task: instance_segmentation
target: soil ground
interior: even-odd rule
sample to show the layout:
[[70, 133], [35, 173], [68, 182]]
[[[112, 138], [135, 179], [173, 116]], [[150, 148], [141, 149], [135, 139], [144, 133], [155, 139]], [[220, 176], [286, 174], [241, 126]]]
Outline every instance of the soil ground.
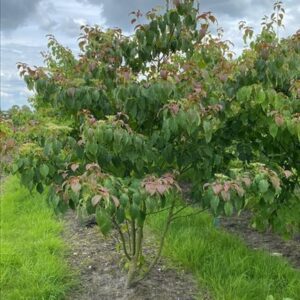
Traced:
[[[69, 258], [71, 266], [80, 272], [80, 287], [72, 292], [67, 299], [71, 300], [146, 300], [151, 299], [160, 300], [185, 300], [196, 299], [199, 294], [196, 283], [191, 274], [184, 271], [185, 270], [172, 268], [169, 262], [163, 259], [141, 283], [130, 289], [125, 288], [126, 276], [126, 272], [120, 263], [121, 253], [116, 252], [116, 247], [118, 243], [116, 236], [104, 238], [101, 234], [97, 226], [92, 226], [88, 227], [81, 224], [73, 212], [69, 212], [65, 217], [66, 223], [65, 238], [71, 248], [71, 254]], [[145, 241], [146, 249], [144, 254], [146, 259], [154, 254], [154, 240], [149, 239]], [[207, 293], [201, 293], [201, 300], [210, 299]]]

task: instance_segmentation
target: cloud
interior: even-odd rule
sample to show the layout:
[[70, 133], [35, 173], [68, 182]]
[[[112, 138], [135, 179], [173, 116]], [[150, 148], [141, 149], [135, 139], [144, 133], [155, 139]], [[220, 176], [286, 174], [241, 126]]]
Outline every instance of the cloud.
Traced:
[[[249, 21], [251, 25], [258, 29], [260, 26], [261, 18], [265, 15], [271, 15], [274, 1], [266, 0], [230, 0], [226, 1], [222, 0], [217, 0], [203, 1], [199, 0], [201, 12], [210, 11], [217, 16], [220, 26], [224, 28], [226, 35], [226, 31], [232, 31], [232, 24], [236, 27], [234, 38], [235, 38], [238, 26], [238, 22], [241, 20], [245, 20]], [[130, 12], [139, 9], [143, 12], [148, 12], [152, 7], [161, 6], [164, 10], [166, 6], [166, 0], [82, 0], [78, 0], [84, 3], [91, 3], [95, 5], [101, 5], [103, 8], [103, 16], [105, 17], [107, 25], [113, 27], [119, 27], [126, 31], [132, 31], [133, 27], [130, 23], [131, 18], [129, 15]], [[300, 18], [300, 8], [298, 0], [287, 0], [283, 2], [287, 12], [294, 16], [294, 21], [289, 17], [285, 20], [289, 21], [289, 27], [286, 32], [288, 34], [295, 32], [295, 28], [298, 26], [297, 22]], [[168, 1], [171, 3], [174, 1], [170, 0]]]
[[130, 12], [135, 11], [139, 9], [144, 13], [158, 6], [162, 6], [164, 8], [166, 5], [164, 0], [149, 0], [145, 1], [141, 0], [127, 0], [129, 1], [123, 0], [80, 0], [84, 3], [91, 3], [95, 5], [103, 5], [103, 15], [107, 21], [106, 24], [111, 27], [119, 27], [126, 31], [130, 31], [133, 27], [130, 22], [132, 18], [129, 14]]
[[28, 97], [29, 97], [33, 94], [27, 90], [27, 88], [23, 82], [24, 81], [21, 81], [17, 75], [15, 75], [4, 73], [5, 74], [1, 74], [1, 92], [0, 90], [1, 98], [1, 103], [0, 107], [2, 110], [6, 110], [10, 108], [10, 107], [14, 105], [18, 105], [20, 106], [28, 104], [27, 101]]
[[38, 5], [41, 0], [1, 0], [1, 28], [4, 32], [13, 30], [25, 24], [29, 17], [33, 15], [36, 11]]
[[18, 71], [15, 63], [19, 61], [23, 62], [27, 62], [31, 65], [38, 65], [42, 63], [42, 59], [40, 54], [41, 48], [37, 47], [20, 45], [14, 43], [10, 43], [5, 45], [1, 47], [1, 55], [4, 59], [2, 61], [0, 78], [1, 82], [1, 109], [5, 110], [14, 105], [22, 105], [27, 104], [27, 100], [31, 93], [27, 89], [26, 85], [23, 80], [19, 76]]

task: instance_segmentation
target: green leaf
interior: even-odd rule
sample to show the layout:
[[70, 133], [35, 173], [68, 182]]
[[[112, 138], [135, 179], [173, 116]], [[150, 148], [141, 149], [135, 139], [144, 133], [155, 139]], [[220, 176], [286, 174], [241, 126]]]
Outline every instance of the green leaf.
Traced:
[[13, 174], [17, 172], [19, 168], [17, 164], [13, 164], [12, 166], [12, 170]]
[[116, 212], [116, 218], [119, 224], [123, 223], [125, 219], [125, 214], [124, 209], [120, 208], [118, 208]]
[[110, 218], [107, 214], [106, 212], [101, 209], [98, 209], [96, 212], [96, 219], [98, 226], [99, 226], [101, 231], [103, 235], [107, 235], [111, 229], [112, 227], [112, 222]]
[[98, 146], [96, 143], [90, 143], [92, 144], [87, 144], [86, 149], [87, 147], [87, 151], [91, 154], [95, 156], [97, 154]]
[[135, 192], [132, 196], [133, 203], [137, 205], [138, 206], [140, 204], [141, 200], [141, 195], [140, 194]]
[[104, 132], [104, 137], [106, 142], [109, 143], [112, 141], [113, 137], [113, 132], [112, 128], [108, 127], [110, 128], [106, 128], [106, 130]]
[[208, 120], [204, 120], [203, 124], [203, 128], [205, 132], [207, 132], [211, 130], [211, 124]]
[[41, 194], [42, 194], [44, 190], [43, 186], [41, 182], [39, 182], [36, 187], [37, 191]]
[[258, 94], [257, 95], [257, 102], [261, 104], [262, 103], [265, 101], [266, 97], [265, 92], [263, 90], [259, 90]]
[[59, 196], [55, 195], [51, 198], [51, 202], [55, 208], [57, 207], [60, 201], [60, 200]]
[[241, 88], [240, 88], [237, 93], [237, 100], [243, 102], [245, 102], [249, 100], [251, 95], [251, 86], [246, 86]]
[[218, 206], [220, 201], [219, 198], [220, 197], [214, 196], [213, 195], [210, 201], [211, 208], [213, 209], [214, 213], [218, 212], [217, 211]]
[[138, 207], [134, 204], [132, 206], [131, 204], [130, 211], [130, 215], [132, 219], [136, 219], [139, 215], [139, 211]]
[[269, 127], [269, 131], [272, 137], [275, 138], [277, 134], [278, 130], [278, 128], [276, 124], [274, 123], [272, 123]]
[[267, 192], [269, 188], [269, 184], [267, 180], [263, 179], [259, 181], [258, 186], [259, 190], [261, 193], [265, 193]]
[[264, 193], [263, 197], [266, 203], [272, 204], [274, 201], [274, 192], [271, 190], [269, 190], [265, 193]]
[[226, 215], [227, 216], [231, 216], [233, 212], [233, 206], [231, 202], [226, 202], [224, 206], [224, 211]]
[[145, 201], [147, 209], [147, 211], [152, 212], [154, 211], [156, 207], [156, 203], [155, 198], [149, 197], [147, 197]]
[[206, 120], [204, 120], [203, 125], [203, 127], [205, 135], [205, 139], [208, 144], [211, 140], [212, 136], [212, 131], [211, 122], [210, 122]]
[[176, 25], [177, 25], [180, 20], [180, 18], [177, 12], [175, 11], [170, 11], [170, 21]]
[[120, 204], [124, 207], [126, 207], [129, 201], [129, 198], [127, 194], [123, 193], [122, 195], [121, 193], [120, 200]]
[[42, 164], [39, 169], [40, 173], [43, 178], [46, 178], [49, 173], [49, 168], [46, 164]]

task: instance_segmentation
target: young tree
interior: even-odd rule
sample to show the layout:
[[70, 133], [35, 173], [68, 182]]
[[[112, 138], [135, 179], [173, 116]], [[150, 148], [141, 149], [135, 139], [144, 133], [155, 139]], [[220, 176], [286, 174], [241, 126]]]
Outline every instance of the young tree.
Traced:
[[[147, 215], [166, 209], [168, 213], [158, 252], [148, 270], [152, 268], [159, 258], [168, 227], [186, 205], [181, 201], [178, 180], [189, 180], [193, 186], [193, 198], [201, 210], [211, 208], [214, 213], [230, 215], [245, 208], [250, 208], [263, 218], [266, 226], [275, 225], [275, 215], [282, 206], [297, 205], [296, 189], [299, 184], [299, 142], [300, 138], [299, 107], [299, 33], [286, 40], [278, 41], [272, 26], [266, 26], [240, 58], [233, 60], [228, 43], [221, 40], [221, 33], [215, 37], [209, 32], [209, 25], [217, 21], [210, 12], [201, 13], [192, 0], [174, 1], [174, 7], [161, 15], [154, 10], [147, 13], [148, 24], [137, 24], [133, 36], [125, 37], [119, 29], [110, 29], [103, 31], [98, 27], [83, 26], [79, 44], [81, 54], [77, 59], [71, 51], [58, 43], [53, 36], [49, 37], [49, 53], [45, 54], [45, 67], [31, 68], [24, 64], [18, 66], [29, 88], [35, 91], [34, 106], [38, 109], [48, 107], [56, 116], [68, 116], [70, 124], [48, 126], [34, 144], [24, 145], [14, 169], [20, 171], [23, 184], [42, 192], [44, 185], [50, 186], [49, 198], [55, 208], [62, 210], [68, 207], [83, 209], [91, 214], [95, 213], [97, 222], [103, 234], [108, 234], [112, 227], [119, 233], [125, 255], [130, 263], [127, 283], [129, 287], [146, 274], [141, 274], [143, 230]], [[137, 23], [141, 15], [140, 11], [134, 13], [133, 23]], [[289, 224], [288, 230], [295, 228], [298, 224]]]

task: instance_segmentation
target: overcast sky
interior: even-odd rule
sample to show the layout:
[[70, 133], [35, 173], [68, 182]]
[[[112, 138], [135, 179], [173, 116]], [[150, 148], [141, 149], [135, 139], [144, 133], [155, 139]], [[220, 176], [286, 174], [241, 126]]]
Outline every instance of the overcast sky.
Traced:
[[[77, 51], [77, 38], [80, 32], [79, 27], [83, 24], [97, 24], [107, 27], [119, 27], [129, 33], [134, 29], [130, 22], [129, 12], [139, 9], [144, 12], [158, 5], [165, 7], [165, 0], [70, 0], [66, 1], [58, 0], [1, 0], [1, 109], [5, 110], [15, 104], [20, 105], [26, 104], [29, 94], [24, 83], [19, 77], [16, 67], [16, 62], [25, 62], [31, 65], [42, 65], [41, 51], [46, 50], [47, 34], [54, 34], [61, 43]], [[262, 16], [272, 14], [273, 0], [204, 0], [199, 3], [201, 11], [212, 11], [217, 17], [220, 25], [225, 31], [224, 38], [232, 40], [238, 53], [242, 48], [241, 34], [238, 30], [238, 24], [239, 20], [245, 20], [258, 31]], [[299, 0], [284, 0], [284, 5], [286, 12], [285, 22], [286, 29], [280, 32], [281, 36], [290, 35], [300, 28], [300, 7]]]

